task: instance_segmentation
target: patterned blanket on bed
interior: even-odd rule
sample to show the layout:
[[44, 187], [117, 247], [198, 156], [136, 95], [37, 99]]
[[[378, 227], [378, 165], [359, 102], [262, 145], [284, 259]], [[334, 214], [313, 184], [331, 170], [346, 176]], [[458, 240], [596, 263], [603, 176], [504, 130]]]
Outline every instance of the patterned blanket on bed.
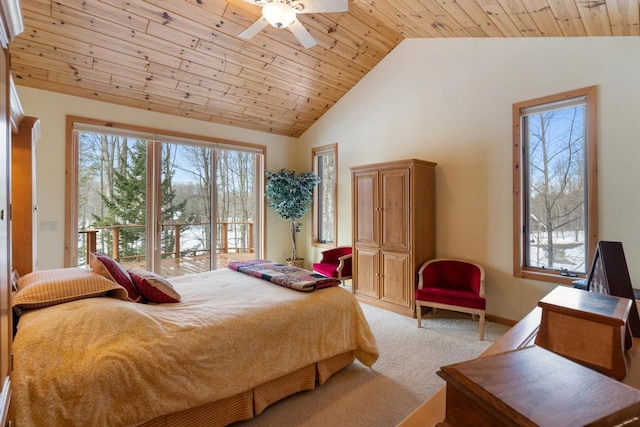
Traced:
[[341, 282], [334, 278], [326, 277], [308, 270], [301, 268], [272, 262], [259, 259], [254, 260], [230, 262], [227, 268], [237, 271], [272, 282], [281, 286], [304, 292], [309, 292], [327, 287], [338, 286]]

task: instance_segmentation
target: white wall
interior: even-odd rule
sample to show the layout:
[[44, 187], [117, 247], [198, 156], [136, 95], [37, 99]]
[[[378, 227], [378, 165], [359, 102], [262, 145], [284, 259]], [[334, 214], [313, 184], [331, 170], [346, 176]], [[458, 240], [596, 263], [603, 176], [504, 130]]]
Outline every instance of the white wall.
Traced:
[[[37, 145], [37, 185], [36, 194], [38, 209], [38, 269], [63, 268], [64, 256], [64, 228], [66, 115], [72, 115], [211, 137], [244, 142], [260, 144], [267, 146], [267, 169], [278, 169], [291, 166], [295, 163], [296, 139], [189, 119], [64, 95], [21, 86], [16, 86], [25, 115], [39, 117], [42, 135]], [[289, 251], [288, 228], [285, 222], [280, 220], [270, 208], [267, 212], [267, 235], [266, 258], [284, 261], [282, 254]]]
[[[512, 274], [512, 103], [592, 85], [598, 85], [599, 109], [598, 171], [599, 175], [599, 240], [622, 240], [633, 283], [640, 288], [640, 145], [640, 110], [640, 37], [618, 38], [429, 39], [409, 39], [404, 41], [300, 138], [297, 163], [310, 169], [310, 147], [337, 142], [339, 154], [339, 244], [351, 244], [351, 188], [349, 166], [405, 158], [419, 158], [436, 162], [437, 233], [436, 237], [437, 255], [472, 259], [486, 267], [488, 313], [516, 321], [533, 308], [554, 284], [514, 278]], [[310, 247], [308, 232], [305, 236], [310, 257], [319, 258], [319, 251]]]

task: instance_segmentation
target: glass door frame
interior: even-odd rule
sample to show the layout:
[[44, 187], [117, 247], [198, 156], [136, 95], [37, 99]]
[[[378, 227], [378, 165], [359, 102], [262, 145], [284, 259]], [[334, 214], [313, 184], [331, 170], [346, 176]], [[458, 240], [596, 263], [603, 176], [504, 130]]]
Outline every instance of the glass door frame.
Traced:
[[[213, 149], [212, 162], [212, 176], [216, 176], [216, 164], [215, 160], [218, 149], [225, 149], [248, 152], [256, 154], [255, 201], [256, 211], [253, 232], [255, 258], [262, 258], [265, 251], [265, 229], [266, 205], [264, 201], [264, 173], [266, 161], [266, 146], [255, 144], [224, 140], [167, 131], [161, 131], [132, 125], [120, 124], [93, 119], [67, 115], [66, 137], [67, 141], [65, 180], [65, 232], [64, 267], [74, 267], [78, 265], [78, 234], [79, 156], [79, 139], [76, 130], [76, 125], [81, 128], [92, 129], [96, 132], [121, 134], [129, 132], [136, 135], [147, 134], [145, 138], [150, 142], [147, 149], [147, 196], [150, 200], [147, 204], [147, 253], [152, 255], [147, 257], [146, 267], [151, 271], [160, 271], [161, 259], [161, 247], [160, 182], [161, 178], [160, 161], [162, 143], [174, 141], [174, 143], [186, 142], [197, 145], [204, 145]], [[217, 228], [215, 210], [213, 208], [211, 222], [211, 248], [210, 267], [213, 271], [216, 267]], [[217, 195], [215, 181], [211, 189], [212, 206], [215, 206]]]

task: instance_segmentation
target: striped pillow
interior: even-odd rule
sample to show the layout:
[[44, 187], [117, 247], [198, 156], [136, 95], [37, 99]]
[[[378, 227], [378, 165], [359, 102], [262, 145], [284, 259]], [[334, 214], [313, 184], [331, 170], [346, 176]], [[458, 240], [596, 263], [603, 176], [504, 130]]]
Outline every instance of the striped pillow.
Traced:
[[20, 278], [18, 282], [18, 290], [13, 297], [12, 306], [19, 311], [42, 308], [75, 300], [92, 297], [108, 296], [124, 300], [129, 300], [126, 289], [116, 283], [88, 269], [80, 268], [62, 268], [60, 269], [43, 270], [30, 273]]
[[142, 297], [132, 280], [126, 269], [120, 264], [109, 256], [96, 253], [90, 253], [90, 266], [94, 273], [102, 275], [106, 278], [114, 281], [126, 289], [131, 300], [135, 302], [141, 302]]
[[145, 300], [149, 302], [160, 303], [174, 303], [180, 301], [180, 296], [173, 287], [167, 280], [155, 273], [140, 269], [133, 269], [128, 271], [136, 287], [140, 292]]

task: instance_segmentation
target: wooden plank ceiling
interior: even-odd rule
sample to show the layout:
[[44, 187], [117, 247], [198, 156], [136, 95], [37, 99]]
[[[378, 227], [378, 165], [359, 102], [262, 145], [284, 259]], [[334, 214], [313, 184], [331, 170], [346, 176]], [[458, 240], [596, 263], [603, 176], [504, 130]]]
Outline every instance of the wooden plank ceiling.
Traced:
[[349, 0], [349, 12], [298, 15], [299, 19], [317, 41], [317, 45], [309, 49], [302, 48], [289, 30], [268, 27], [249, 41], [236, 36], [261, 16], [261, 7], [238, 0], [21, 0], [25, 30], [10, 47], [12, 74], [17, 84], [144, 109], [294, 137], [302, 134], [397, 45], [405, 38], [461, 37], [616, 36], [639, 35], [639, 0]]

